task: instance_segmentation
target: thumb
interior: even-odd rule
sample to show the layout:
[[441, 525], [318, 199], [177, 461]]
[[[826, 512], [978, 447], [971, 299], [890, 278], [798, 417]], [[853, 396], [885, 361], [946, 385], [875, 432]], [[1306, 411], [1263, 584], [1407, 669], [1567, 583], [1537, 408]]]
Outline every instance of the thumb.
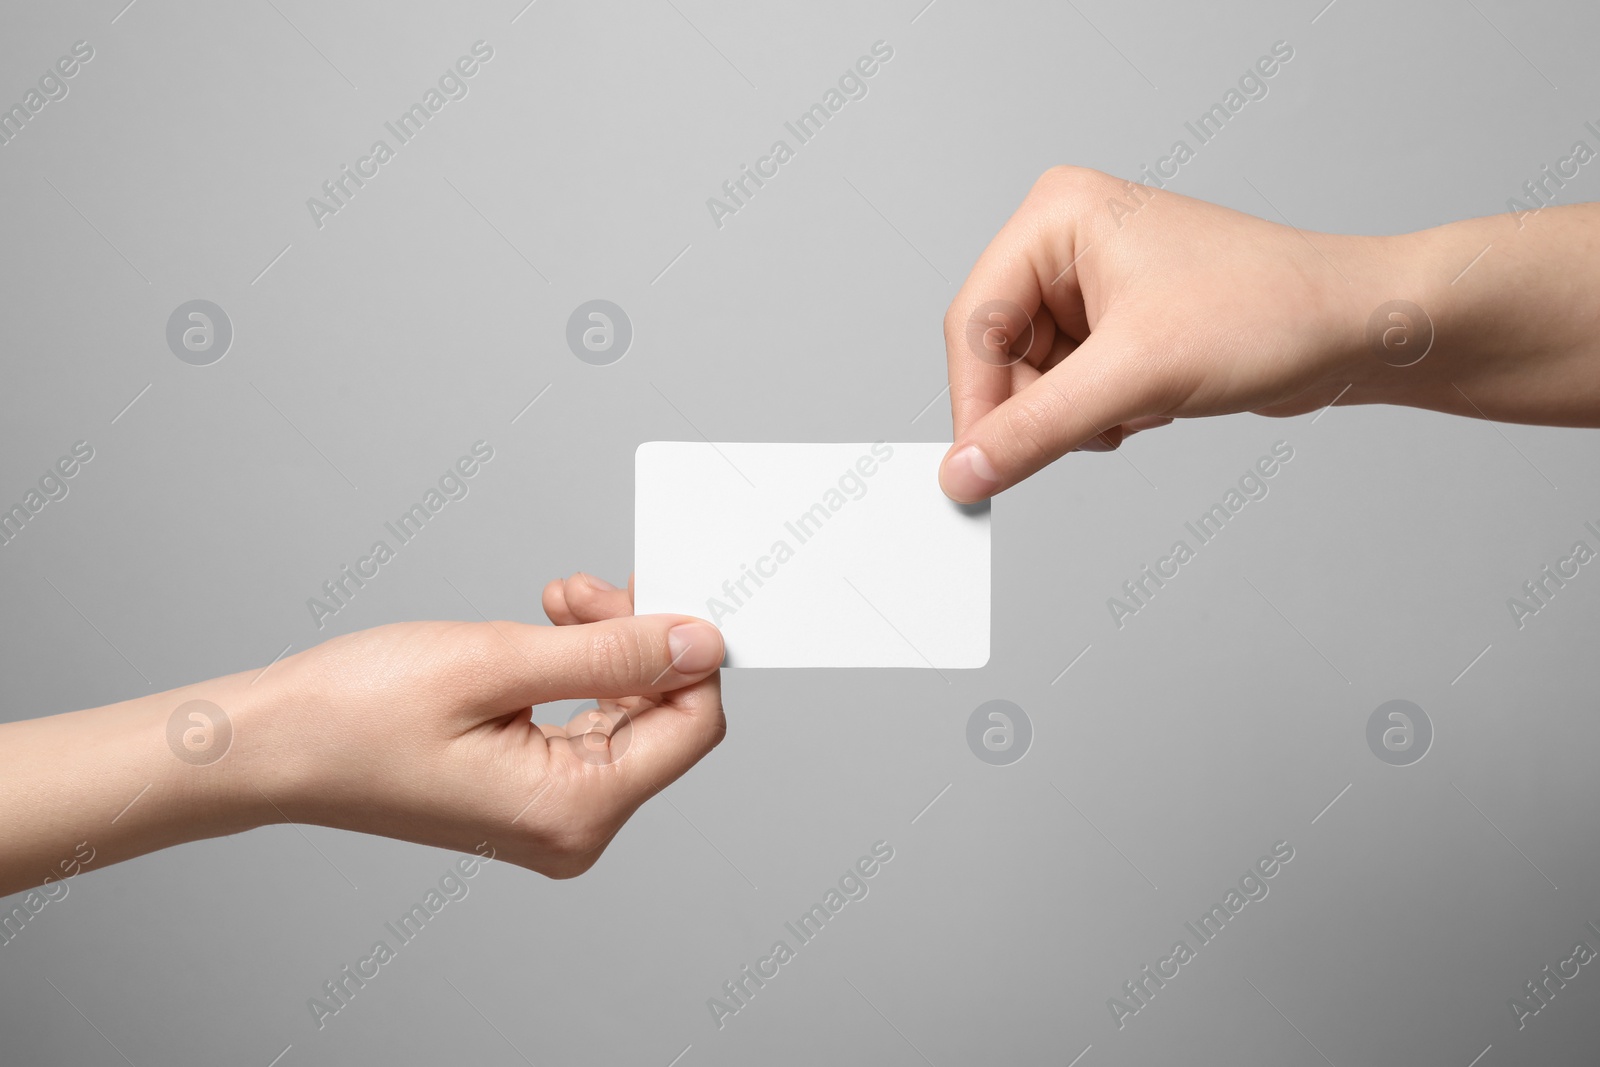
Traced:
[[585, 624], [547, 627], [523, 624], [502, 624], [504, 635], [521, 658], [513, 658], [502, 696], [519, 707], [562, 699], [616, 698], [675, 690], [698, 681], [717, 670], [725, 652], [720, 632], [710, 622], [681, 615], [649, 615], [617, 618]]
[[1148, 361], [1137, 358], [1134, 342], [1118, 333], [1112, 325], [1104, 322], [1066, 359], [977, 420], [955, 441], [942, 463], [939, 477], [943, 491], [962, 504], [984, 499], [1014, 485], [1076, 448], [1101, 451], [1118, 446], [1122, 438], [1122, 423], [1157, 412], [1161, 384], [1152, 378]]

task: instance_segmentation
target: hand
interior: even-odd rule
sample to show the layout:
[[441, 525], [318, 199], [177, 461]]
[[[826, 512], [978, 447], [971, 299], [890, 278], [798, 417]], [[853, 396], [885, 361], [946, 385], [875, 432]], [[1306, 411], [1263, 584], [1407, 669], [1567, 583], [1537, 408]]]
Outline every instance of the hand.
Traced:
[[[587, 871], [635, 809], [709, 753], [725, 734], [718, 670], [724, 651], [719, 631], [703, 620], [671, 615], [633, 617], [631, 594], [581, 576], [548, 586], [543, 600], [554, 627], [511, 622], [428, 622], [393, 624], [336, 638], [270, 667], [104, 708], [0, 726], [0, 826], [15, 826], [0, 839], [0, 894], [36, 884], [88, 838], [97, 867], [168, 845], [284, 821], [313, 823], [494, 856], [556, 878]], [[229, 738], [221, 758], [183, 758], [167, 729], [182, 704], [203, 699], [225, 712]], [[533, 725], [529, 708], [555, 699], [599, 699], [563, 726]]]
[[[1396, 237], [1340, 236], [1305, 232], [1089, 170], [1061, 167], [1046, 173], [982, 255], [950, 306], [944, 321], [955, 437], [939, 475], [946, 494], [970, 502], [1006, 489], [1070, 451], [1115, 449], [1127, 435], [1184, 418], [1248, 411], [1276, 417], [1301, 414], [1332, 403], [1402, 403], [1465, 415], [1570, 425], [1600, 424], [1599, 311], [1586, 294], [1599, 280], [1600, 213], [1592, 206], [1548, 209], [1528, 224], [1505, 214]], [[1388, 319], [1379, 309], [1398, 298], [1425, 309], [1421, 318]]]
[[[1349, 381], [1344, 367], [1361, 348], [1368, 305], [1323, 256], [1338, 260], [1347, 276], [1367, 273], [1369, 255], [1351, 238], [1317, 237], [1320, 254], [1291, 229], [1195, 200], [1070, 167], [1045, 174], [979, 260], [946, 314], [945, 331], [956, 439], [940, 474], [946, 493], [970, 502], [999, 492], [1074, 449], [1101, 451], [1116, 447], [1127, 434], [1183, 418], [1257, 409], [1283, 414], [1326, 405]], [[1133, 209], [1131, 215], [1107, 208], [1111, 200]]]
[[[382, 627], [329, 642], [309, 653], [306, 665], [289, 670], [303, 710], [335, 720], [320, 732], [334, 737], [291, 791], [296, 805], [311, 821], [469, 851], [486, 839], [501, 858], [554, 877], [570, 877], [589, 869], [635, 809], [700, 761], [725, 735], [718, 669], [724, 654], [719, 632], [707, 622], [676, 616], [633, 617], [631, 593], [581, 575], [547, 586], [543, 605], [555, 628], [512, 623], [421, 623]], [[529, 706], [570, 698], [597, 699], [598, 707], [580, 710], [565, 726], [532, 724]]]

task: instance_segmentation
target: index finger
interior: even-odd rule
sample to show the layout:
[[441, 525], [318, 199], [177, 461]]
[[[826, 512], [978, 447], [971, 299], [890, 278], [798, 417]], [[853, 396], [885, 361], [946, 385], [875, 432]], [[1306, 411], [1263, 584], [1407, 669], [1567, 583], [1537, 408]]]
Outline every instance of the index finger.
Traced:
[[714, 674], [692, 685], [664, 695], [660, 701], [633, 713], [631, 746], [617, 767], [624, 792], [635, 808], [683, 775], [723, 740], [726, 732], [726, 720], [721, 697], [720, 674]]
[[553, 752], [563, 752], [598, 770], [581, 775], [582, 787], [596, 791], [592, 803], [602, 807], [609, 805], [624, 818], [691, 768], [724, 738], [726, 727], [718, 674], [714, 673], [698, 682], [663, 695], [658, 701], [626, 702], [601, 701], [601, 707], [579, 713], [565, 728], [540, 726]]
[[1080, 335], [1087, 332], [1076, 266], [1081, 252], [1072, 201], [1061, 195], [1065, 179], [1052, 170], [1037, 182], [1025, 200], [982, 253], [946, 312], [944, 327], [955, 437], [959, 437], [974, 423], [1003, 402], [1015, 391], [1013, 367], [1025, 359], [1035, 363], [1052, 349], [1058, 330]]

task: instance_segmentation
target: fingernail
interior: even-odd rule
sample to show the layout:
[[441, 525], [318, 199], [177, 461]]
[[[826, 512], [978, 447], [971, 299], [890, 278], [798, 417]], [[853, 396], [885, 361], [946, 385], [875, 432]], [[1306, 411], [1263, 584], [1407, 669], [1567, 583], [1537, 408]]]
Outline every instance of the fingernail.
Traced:
[[584, 572], [579, 572], [578, 577], [595, 590], [603, 592], [615, 591], [616, 587], [602, 579]]
[[946, 494], [958, 502], [969, 503], [983, 499], [991, 495], [998, 484], [998, 477], [989, 459], [976, 445], [969, 445], [956, 452], [945, 461], [941, 474], [941, 484]]
[[668, 645], [675, 671], [685, 675], [699, 675], [715, 669], [722, 662], [723, 650], [720, 635], [716, 629], [707, 622], [691, 622], [674, 625], [668, 632]]

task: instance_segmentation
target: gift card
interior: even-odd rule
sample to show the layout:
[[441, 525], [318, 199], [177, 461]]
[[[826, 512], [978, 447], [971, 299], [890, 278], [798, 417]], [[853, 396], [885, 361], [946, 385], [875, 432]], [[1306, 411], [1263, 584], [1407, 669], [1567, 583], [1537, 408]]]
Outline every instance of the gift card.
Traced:
[[943, 496], [936, 475], [948, 444], [879, 442], [866, 444], [650, 442], [638, 446], [635, 469], [635, 609], [638, 614], [669, 612], [700, 616], [717, 624], [725, 637], [728, 667], [883, 667], [954, 669], [983, 667], [990, 655], [990, 505], [960, 505]]

